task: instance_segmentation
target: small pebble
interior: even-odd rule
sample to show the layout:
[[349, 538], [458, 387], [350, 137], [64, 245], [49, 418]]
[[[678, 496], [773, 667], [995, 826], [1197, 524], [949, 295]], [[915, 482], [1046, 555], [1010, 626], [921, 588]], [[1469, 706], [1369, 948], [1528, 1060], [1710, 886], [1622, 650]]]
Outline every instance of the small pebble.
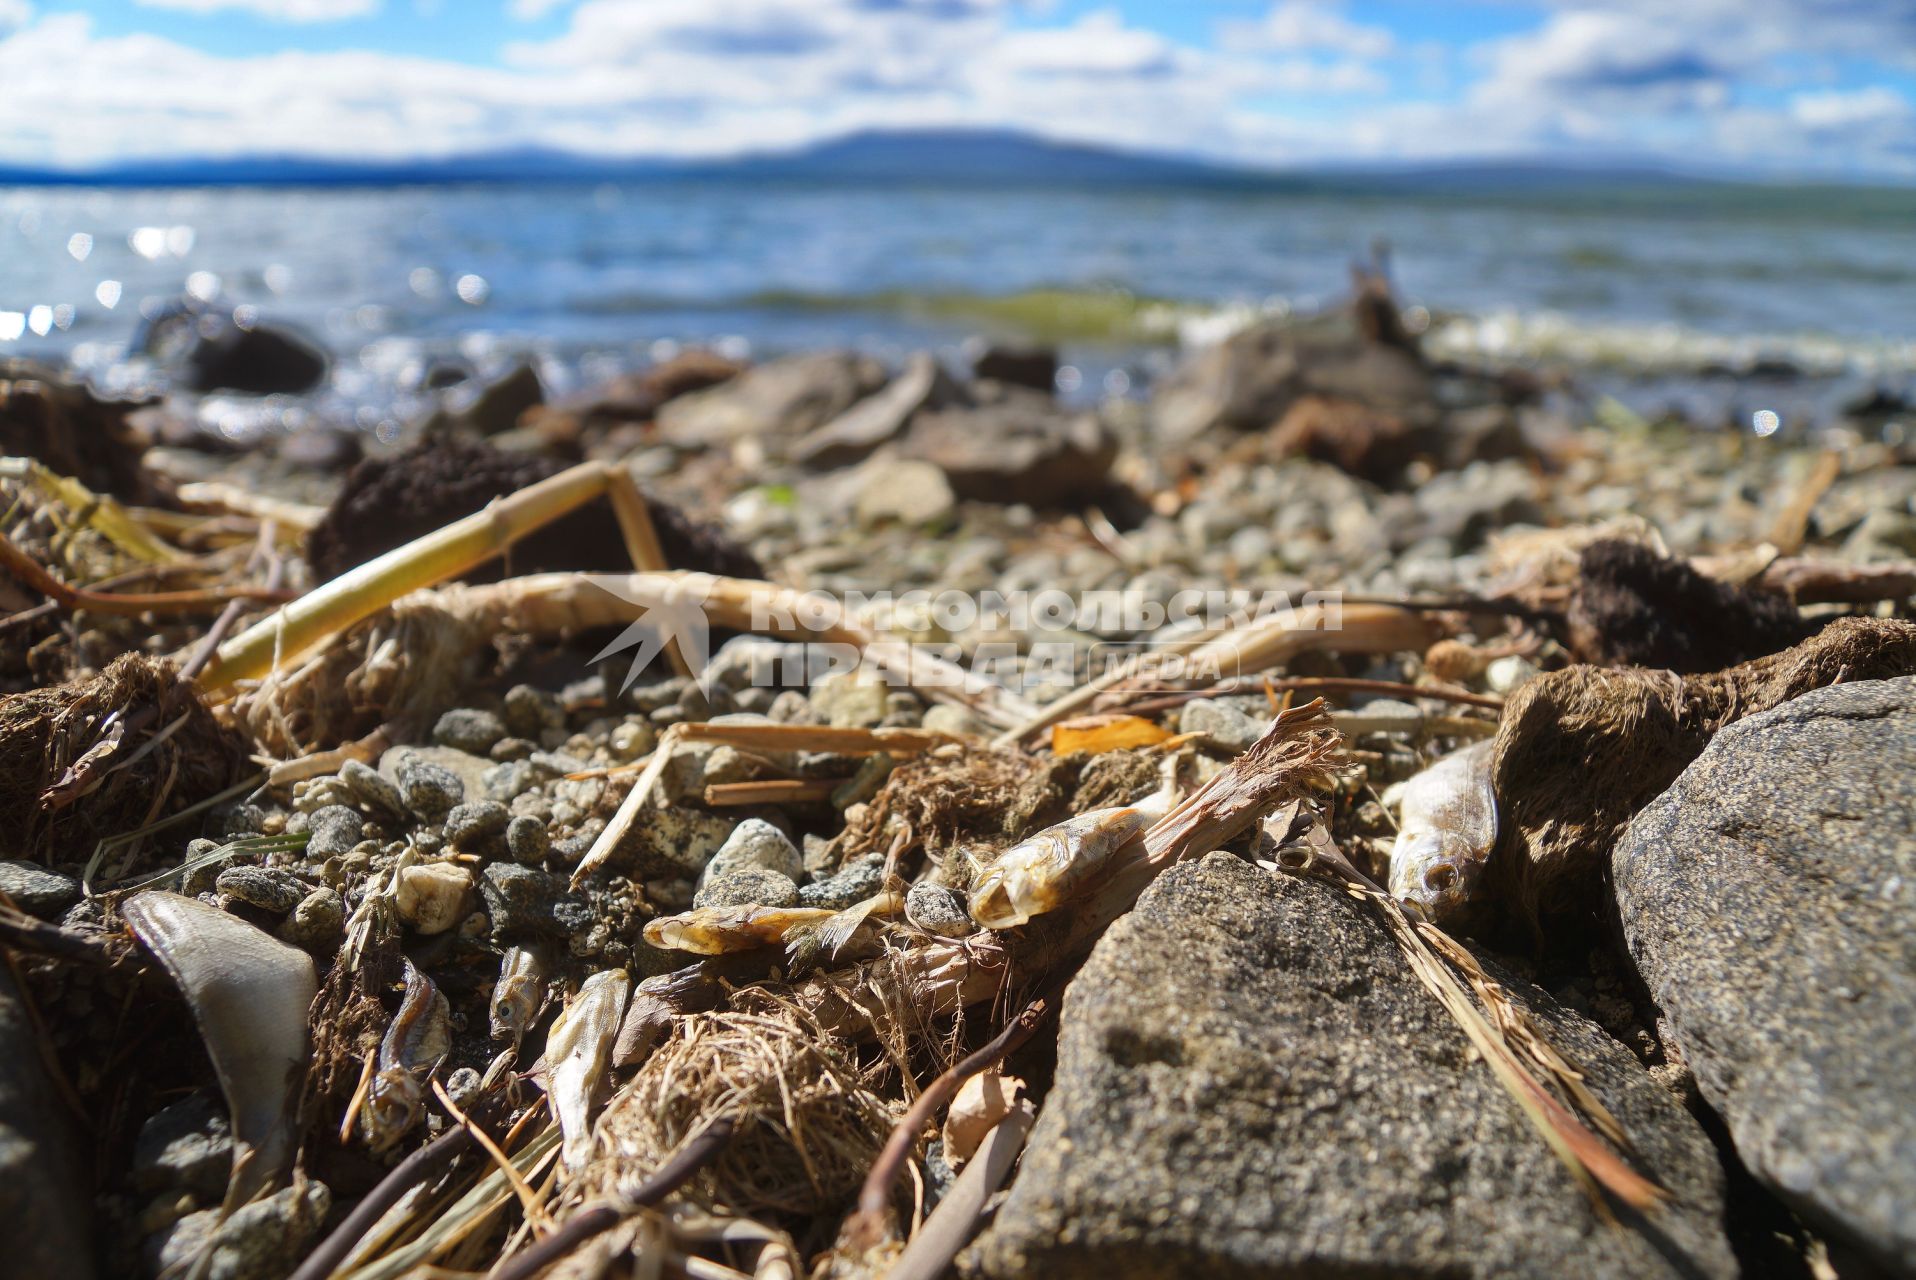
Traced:
[[802, 906], [842, 910], [870, 897], [878, 891], [883, 882], [883, 856], [875, 856], [851, 863], [831, 876], [800, 887], [800, 902]]
[[546, 823], [537, 817], [526, 813], [510, 819], [506, 827], [506, 841], [509, 854], [515, 862], [530, 866], [536, 866], [543, 862], [549, 850], [550, 842]]
[[507, 736], [506, 724], [499, 716], [489, 711], [471, 708], [447, 710], [437, 721], [432, 732], [433, 742], [476, 755], [484, 755], [497, 743]]
[[1485, 683], [1491, 692], [1501, 695], [1509, 694], [1540, 675], [1542, 670], [1527, 658], [1517, 655], [1494, 659], [1485, 669]]
[[965, 900], [955, 889], [929, 881], [912, 886], [906, 896], [905, 913], [908, 921], [927, 932], [943, 936], [964, 936], [976, 930]]
[[426, 761], [408, 760], [398, 768], [399, 786], [407, 808], [419, 817], [428, 821], [439, 821], [464, 799], [464, 787], [459, 777], [449, 769]]
[[344, 805], [328, 805], [314, 812], [308, 818], [309, 839], [306, 848], [307, 857], [318, 860], [346, 854], [364, 838], [364, 822], [358, 811]]
[[447, 815], [444, 826], [447, 840], [457, 849], [474, 850], [486, 842], [504, 833], [511, 818], [510, 812], [504, 804], [494, 800], [477, 800], [459, 804]]
[[406, 810], [404, 801], [398, 786], [363, 761], [349, 760], [341, 766], [338, 776], [357, 799], [367, 807], [393, 816], [404, 817]]
[[763, 819], [750, 818], [738, 823], [704, 868], [701, 884], [741, 870], [756, 868], [774, 871], [796, 882], [804, 873], [803, 859], [798, 850], [779, 829]]
[[537, 740], [547, 729], [563, 728], [564, 714], [558, 699], [552, 694], [529, 685], [521, 684], [509, 689], [504, 698], [504, 723], [512, 734]]
[[35, 863], [20, 861], [0, 861], [0, 890], [25, 912], [43, 920], [55, 920], [82, 897], [82, 889], [78, 880], [52, 871]]
[[755, 905], [777, 908], [796, 906], [799, 901], [799, 889], [792, 877], [761, 867], [745, 867], [708, 878], [694, 895], [693, 906], [697, 908]]
[[1198, 699], [1185, 704], [1180, 713], [1179, 733], [1202, 733], [1221, 750], [1234, 753], [1245, 751], [1262, 735], [1265, 726], [1245, 713], [1214, 699]]
[[340, 894], [334, 888], [322, 887], [310, 892], [296, 904], [287, 920], [280, 926], [279, 935], [284, 941], [307, 948], [323, 947], [337, 940], [344, 929], [344, 905]]
[[472, 874], [463, 867], [450, 863], [428, 863], [404, 867], [400, 872], [394, 894], [394, 907], [400, 919], [422, 935], [432, 935], [445, 932], [461, 921], [469, 911], [473, 886]]
[[215, 879], [215, 891], [276, 916], [288, 913], [306, 896], [309, 887], [289, 872], [254, 866], [233, 866], [221, 871]]

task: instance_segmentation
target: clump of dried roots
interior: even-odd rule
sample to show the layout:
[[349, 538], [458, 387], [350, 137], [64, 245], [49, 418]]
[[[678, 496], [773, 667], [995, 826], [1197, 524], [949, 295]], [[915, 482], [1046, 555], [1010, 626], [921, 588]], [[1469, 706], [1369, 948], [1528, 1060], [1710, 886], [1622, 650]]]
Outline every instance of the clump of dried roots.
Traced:
[[234, 786], [246, 762], [246, 746], [239, 736], [221, 726], [191, 687], [179, 681], [169, 661], [126, 653], [97, 674], [0, 698], [0, 831], [19, 856], [36, 856], [56, 863], [85, 861], [101, 838], [136, 830]]
[[1602, 875], [1612, 847], [1636, 812], [1667, 788], [1725, 725], [1840, 681], [1888, 678], [1916, 673], [1916, 622], [1843, 617], [1796, 647], [1714, 673], [1685, 677], [1666, 671], [1576, 666], [1541, 677], [1512, 695], [1497, 734], [1493, 778], [1502, 820], [1500, 841], [1488, 863], [1499, 895], [1530, 924], [1593, 900], [1587, 891]]
[[617, 1195], [624, 1179], [651, 1171], [714, 1117], [731, 1116], [737, 1128], [724, 1153], [691, 1183], [687, 1193], [704, 1204], [754, 1214], [769, 1213], [804, 1218], [846, 1207], [903, 1108], [880, 1091], [887, 1064], [864, 1065], [848, 1043], [830, 1034], [799, 1008], [762, 992], [752, 995], [749, 1008], [687, 1015], [608, 1108], [598, 1124], [596, 1154], [580, 1178], [602, 1194]]

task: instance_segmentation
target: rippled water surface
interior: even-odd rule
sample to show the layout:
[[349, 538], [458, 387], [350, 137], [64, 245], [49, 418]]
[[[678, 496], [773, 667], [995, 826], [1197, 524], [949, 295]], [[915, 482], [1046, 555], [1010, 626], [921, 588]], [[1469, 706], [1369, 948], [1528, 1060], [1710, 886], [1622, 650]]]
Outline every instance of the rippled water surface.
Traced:
[[1815, 371], [1905, 376], [1916, 361], [1916, 220], [1893, 201], [1786, 192], [1571, 202], [1280, 195], [921, 190], [660, 182], [619, 187], [469, 187], [321, 190], [0, 189], [0, 353], [64, 355], [107, 381], [140, 376], [121, 360], [146, 312], [185, 293], [303, 329], [340, 358], [329, 394], [352, 404], [401, 393], [428, 359], [460, 354], [483, 370], [525, 350], [543, 354], [549, 381], [576, 383], [643, 358], [660, 342], [715, 341], [758, 352], [850, 342], [887, 354], [993, 332], [1057, 339], [1089, 370], [1162, 365], [1153, 344], [1205, 335], [1259, 310], [1314, 307], [1340, 290], [1348, 262], [1385, 238], [1405, 298], [1439, 313], [1434, 338], [1456, 350], [1563, 353], [1624, 366], [1709, 365], [1780, 353]]

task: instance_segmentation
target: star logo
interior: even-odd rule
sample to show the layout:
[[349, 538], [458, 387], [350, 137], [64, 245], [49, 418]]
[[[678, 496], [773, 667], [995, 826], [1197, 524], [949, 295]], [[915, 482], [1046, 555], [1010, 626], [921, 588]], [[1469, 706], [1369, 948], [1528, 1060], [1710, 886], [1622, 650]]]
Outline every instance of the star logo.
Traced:
[[710, 592], [710, 584], [695, 576], [636, 591], [631, 589], [631, 580], [612, 577], [593, 579], [598, 586], [638, 609], [632, 621], [591, 660], [595, 663], [629, 650], [633, 657], [619, 692], [629, 690], [643, 670], [664, 652], [668, 643], [676, 646], [694, 675], [704, 669], [710, 656], [710, 627], [703, 605]]

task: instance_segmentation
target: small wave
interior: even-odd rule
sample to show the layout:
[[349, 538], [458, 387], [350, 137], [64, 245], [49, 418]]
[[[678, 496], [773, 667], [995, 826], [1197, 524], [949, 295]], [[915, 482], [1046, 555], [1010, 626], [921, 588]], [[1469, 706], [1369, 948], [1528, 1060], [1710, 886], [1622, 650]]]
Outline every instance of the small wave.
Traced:
[[1526, 313], [1502, 309], [1478, 315], [1448, 315], [1434, 320], [1425, 339], [1426, 349], [1440, 357], [1559, 362], [1650, 374], [1689, 373], [1711, 370], [1743, 371], [1782, 364], [1805, 374], [1820, 376], [1905, 374], [1916, 370], [1916, 341], [1887, 338], [1843, 338], [1815, 333], [1721, 334], [1669, 323], [1649, 324], [1596, 323], [1553, 312]]

